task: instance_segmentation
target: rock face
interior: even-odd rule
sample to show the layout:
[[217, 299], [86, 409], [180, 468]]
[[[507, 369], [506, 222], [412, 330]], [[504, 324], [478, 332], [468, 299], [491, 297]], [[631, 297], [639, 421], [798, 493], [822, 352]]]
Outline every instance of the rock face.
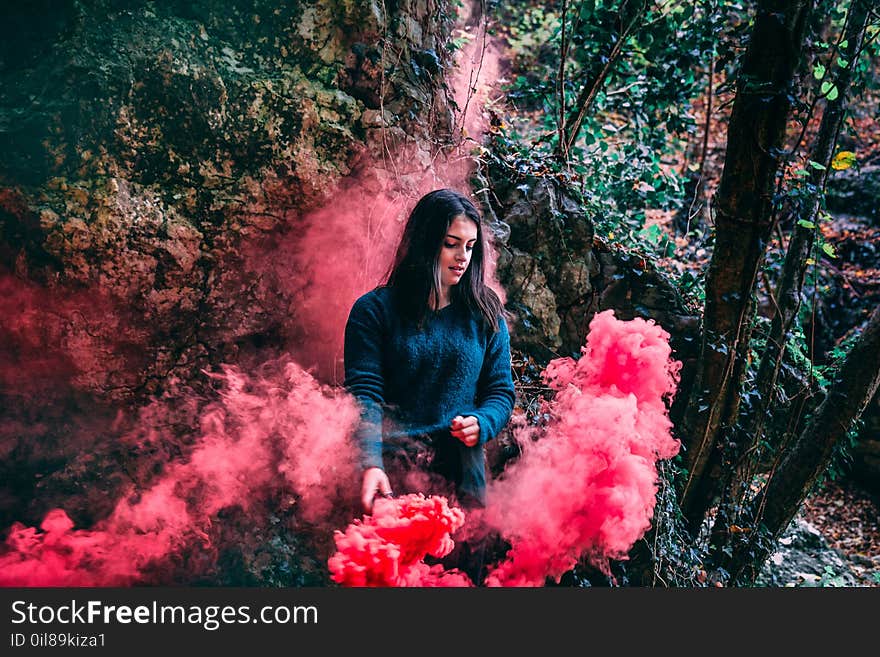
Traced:
[[[107, 516], [122, 490], [144, 488], [169, 463], [184, 456], [199, 427], [199, 409], [213, 389], [206, 370], [285, 350], [299, 311], [290, 289], [270, 287], [248, 258], [272, 259], [280, 235], [287, 240], [284, 257], [295, 251], [304, 216], [331, 203], [339, 185], [358, 175], [371, 194], [380, 190], [384, 156], [396, 154], [395, 180], [403, 188], [431, 165], [452, 129], [452, 110], [444, 80], [452, 18], [443, 0], [292, 2], [237, 0], [221, 3], [202, 0], [61, 0], [20, 3], [5, 10], [0, 29], [0, 328], [0, 474], [0, 524], [4, 530], [15, 520], [36, 526], [49, 508], [63, 505], [79, 528]], [[155, 424], [163, 437], [121, 442], [120, 436], [138, 431], [147, 400], [167, 403]], [[262, 531], [262, 541], [289, 544], [295, 529], [283, 522]], [[268, 581], [251, 573], [230, 583]], [[291, 585], [296, 573], [271, 581]], [[240, 552], [253, 555], [260, 551], [250, 544]]]
[[0, 268], [45, 290], [89, 290], [104, 296], [109, 309], [127, 317], [130, 350], [117, 346], [121, 327], [97, 325], [82, 329], [103, 336], [114, 372], [93, 371], [82, 377], [94, 393], [119, 398], [158, 391], [159, 382], [173, 373], [185, 377], [214, 360], [228, 360], [237, 343], [271, 339], [279, 323], [277, 298], [265, 298], [241, 265], [243, 246], [296, 226], [299, 217], [326, 202], [340, 180], [387, 148], [406, 147], [413, 166], [430, 164], [429, 140], [450, 132], [449, 104], [440, 82], [442, 45], [451, 22], [434, 1], [396, 3], [387, 17], [378, 2], [279, 3], [257, 0], [230, 3], [101, 1], [86, 6], [74, 1], [44, 4], [23, 2], [3, 25], [0, 72]]
[[672, 413], [687, 399], [692, 369], [699, 351], [699, 314], [662, 273], [656, 270], [646, 258], [595, 238], [591, 221], [582, 208], [558, 183], [550, 179], [530, 180], [509, 188], [500, 205], [486, 214], [497, 218], [496, 236], [499, 246], [498, 275], [508, 294], [508, 306], [515, 314], [512, 341], [517, 348], [533, 353], [540, 361], [561, 356], [579, 356], [587, 334], [589, 322], [597, 312], [613, 308], [618, 318], [626, 320], [637, 316], [654, 320], [670, 333], [675, 357], [683, 362], [682, 380]]
[[876, 200], [880, 195], [880, 157], [875, 157], [872, 161], [865, 163], [856, 172], [851, 169], [835, 173], [829, 179], [826, 194], [826, 203], [829, 211], [836, 214], [856, 215], [872, 219], [875, 222], [880, 221], [880, 209], [877, 205]]
[[594, 237], [592, 223], [580, 204], [559, 185], [548, 178], [529, 181], [511, 190], [502, 207], [493, 211], [510, 230], [499, 255], [499, 275], [509, 294], [509, 305], [520, 312], [521, 332], [516, 335], [520, 345], [559, 349], [566, 355], [577, 354], [586, 334], [589, 319], [598, 311], [613, 308], [625, 320], [637, 315], [652, 318], [668, 329], [697, 330], [696, 315], [686, 308], [684, 299], [664, 277], [653, 269], [644, 257], [623, 251]]
[[871, 574], [864, 575], [865, 568], [854, 569], [852, 563], [843, 555], [829, 546], [818, 529], [801, 518], [796, 518], [780, 540], [778, 549], [770, 556], [756, 582], [756, 586], [783, 587], [840, 587], [871, 586]]

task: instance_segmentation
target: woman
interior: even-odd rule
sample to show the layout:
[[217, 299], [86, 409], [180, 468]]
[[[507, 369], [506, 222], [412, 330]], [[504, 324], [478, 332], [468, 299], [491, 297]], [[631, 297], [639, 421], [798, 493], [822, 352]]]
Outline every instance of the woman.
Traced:
[[363, 473], [361, 502], [368, 514], [377, 495], [391, 496], [393, 481], [396, 491], [447, 494], [467, 508], [484, 506], [486, 482], [483, 443], [496, 436], [510, 418], [514, 402], [508, 333], [499, 298], [484, 282], [487, 249], [481, 218], [475, 206], [464, 196], [447, 188], [428, 193], [417, 204], [410, 215], [386, 284], [360, 297], [353, 306], [345, 329], [345, 387], [358, 399], [362, 411], [357, 437], [361, 450]]

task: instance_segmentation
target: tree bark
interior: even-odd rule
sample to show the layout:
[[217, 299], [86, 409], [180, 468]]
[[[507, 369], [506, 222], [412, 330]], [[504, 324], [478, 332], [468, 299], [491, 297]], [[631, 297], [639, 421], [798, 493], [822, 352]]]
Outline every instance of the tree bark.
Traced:
[[752, 293], [772, 226], [773, 195], [789, 113], [792, 81], [801, 57], [812, 0], [760, 0], [751, 37], [738, 78], [737, 93], [729, 125], [727, 153], [716, 203], [716, 224], [714, 252], [708, 272], [701, 352], [695, 383], [684, 420], [688, 446], [686, 457], [688, 474], [681, 493], [682, 509], [692, 530], [698, 529], [717, 489], [717, 476], [721, 463], [720, 443], [727, 438], [723, 435], [736, 421], [749, 346]]
[[749, 427], [741, 431], [730, 459], [738, 466], [725, 472], [731, 482], [729, 492], [737, 498], [736, 492], [747, 487], [753, 471], [744, 456], [760, 440], [774, 400], [774, 390], [779, 370], [785, 354], [785, 344], [793, 322], [801, 306], [803, 285], [809, 256], [813, 248], [816, 229], [801, 225], [798, 220], [818, 225], [817, 219], [834, 150], [847, 108], [849, 88], [853, 77], [853, 70], [863, 47], [869, 13], [876, 0], [854, 0], [843, 37], [848, 46], [843, 49], [843, 56], [849, 65], [843, 68], [836, 67], [839, 72], [834, 82], [838, 90], [838, 98], [827, 102], [817, 136], [810, 153], [810, 160], [823, 165], [823, 169], [809, 168], [809, 183], [816, 190], [801, 212], [795, 214], [795, 222], [776, 295], [777, 310], [773, 317], [770, 332], [758, 372], [755, 387], [757, 391], [758, 408], [752, 410], [751, 417], [741, 417], [741, 425]]
[[806, 497], [819, 480], [831, 460], [835, 448], [850, 430], [876, 392], [880, 383], [880, 306], [877, 306], [861, 329], [861, 335], [845, 359], [829, 388], [829, 393], [817, 410], [816, 414], [752, 505], [754, 521], [763, 525], [761, 534], [769, 537], [770, 541], [758, 546], [752, 541], [743, 542], [733, 550], [732, 556], [726, 566], [731, 583], [749, 584], [753, 582], [776, 541], [791, 521]]

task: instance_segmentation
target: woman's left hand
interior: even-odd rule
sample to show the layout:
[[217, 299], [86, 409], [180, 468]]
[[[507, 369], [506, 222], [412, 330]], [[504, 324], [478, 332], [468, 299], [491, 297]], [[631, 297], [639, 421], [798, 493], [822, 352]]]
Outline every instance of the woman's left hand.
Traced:
[[450, 430], [452, 436], [462, 441], [466, 446], [471, 447], [475, 446], [479, 442], [480, 429], [478, 417], [473, 416], [457, 416], [451, 421]]

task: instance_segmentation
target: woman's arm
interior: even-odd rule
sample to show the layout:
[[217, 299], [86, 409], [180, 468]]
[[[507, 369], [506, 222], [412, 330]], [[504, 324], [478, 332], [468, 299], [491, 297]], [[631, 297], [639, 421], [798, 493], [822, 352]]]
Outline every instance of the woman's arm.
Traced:
[[365, 509], [369, 513], [375, 493], [387, 494], [391, 492], [387, 477], [384, 472], [382, 458], [382, 436], [384, 389], [384, 378], [382, 370], [382, 341], [385, 328], [381, 304], [372, 295], [359, 298], [351, 310], [345, 330], [344, 348], [345, 388], [357, 398], [361, 411], [361, 419], [354, 436], [360, 449], [360, 462], [364, 472], [362, 499]]
[[482, 444], [495, 437], [510, 419], [515, 400], [515, 393], [511, 370], [510, 339], [505, 321], [502, 316], [499, 320], [499, 330], [489, 336], [477, 390], [476, 408], [459, 414], [465, 421], [470, 416], [477, 418], [479, 426], [479, 436], [477, 444]]

